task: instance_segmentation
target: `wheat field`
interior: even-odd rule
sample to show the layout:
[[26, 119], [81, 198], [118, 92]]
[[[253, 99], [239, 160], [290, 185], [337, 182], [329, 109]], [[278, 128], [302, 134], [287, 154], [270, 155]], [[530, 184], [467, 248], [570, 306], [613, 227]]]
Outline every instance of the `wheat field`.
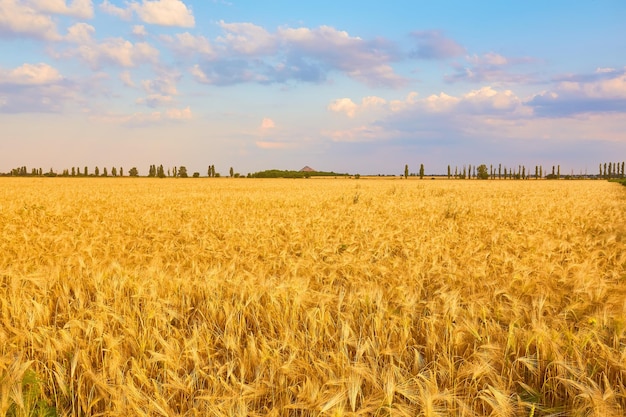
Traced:
[[38, 179], [0, 178], [0, 416], [359, 416], [620, 416], [626, 411], [626, 188], [603, 181], [498, 181], [326, 179], [309, 180], [70, 178]]

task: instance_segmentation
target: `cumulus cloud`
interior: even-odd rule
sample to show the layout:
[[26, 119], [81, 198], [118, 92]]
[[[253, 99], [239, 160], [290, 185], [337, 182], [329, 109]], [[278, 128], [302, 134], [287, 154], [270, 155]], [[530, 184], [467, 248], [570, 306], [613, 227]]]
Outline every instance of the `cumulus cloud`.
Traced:
[[21, 66], [11, 70], [0, 70], [0, 85], [42, 85], [56, 83], [64, 79], [58, 71], [58, 70], [49, 65], [44, 63], [34, 64], [30, 64], [26, 63]]
[[210, 57], [214, 57], [214, 50], [210, 42], [205, 36], [193, 35], [187, 32], [184, 33], [180, 33], [173, 36], [169, 35], [163, 35], [159, 38], [164, 44], [176, 53], [180, 55], [193, 56], [198, 54]]
[[70, 4], [68, 5], [66, 0], [27, 0], [24, 2], [41, 12], [58, 14], [70, 16], [78, 18], [89, 19], [94, 16], [93, 4], [91, 0], [72, 0]]
[[142, 87], [147, 94], [147, 96], [136, 100], [136, 104], [144, 104], [150, 107], [158, 107], [171, 105], [174, 101], [174, 96], [178, 95], [178, 93], [176, 85], [180, 78], [180, 74], [161, 71], [161, 72], [157, 78], [150, 80], [144, 80], [140, 83]]
[[226, 32], [224, 36], [217, 37], [217, 41], [223, 44], [227, 50], [237, 54], [252, 56], [273, 54], [276, 50], [277, 42], [276, 36], [272, 35], [263, 28], [257, 25], [250, 23], [227, 23], [220, 21], [219, 26]]
[[[174, 50], [180, 49], [192, 51], [202, 46], [208, 58], [193, 67], [192, 73], [199, 82], [222, 85], [246, 82], [269, 83], [285, 83], [292, 80], [319, 83], [326, 80], [328, 74], [333, 72], [342, 73], [355, 80], [373, 87], [401, 87], [409, 81], [395, 73], [390, 63], [401, 58], [394, 45], [382, 39], [365, 40], [328, 26], [323, 26], [313, 29], [303, 27], [299, 28], [288, 28], [283, 27], [272, 33], [261, 27], [250, 23], [226, 23], [222, 21], [220, 25], [225, 34], [216, 39], [214, 47], [205, 40], [186, 36], [186, 39], [170, 37], [162, 38], [167, 42], [174, 46]], [[191, 45], [185, 49], [181, 45]]]
[[13, 69], [6, 69], [0, 68], [0, 95], [2, 103], [0, 107], [0, 112], [7, 113], [40, 112], [57, 112], [62, 110], [66, 103], [77, 100], [76, 86], [62, 76], [58, 70], [46, 63], [32, 64], [27, 63]]
[[449, 74], [444, 77], [445, 81], [449, 83], [462, 82], [485, 83], [527, 83], [533, 80], [532, 74], [514, 72], [513, 68], [536, 61], [531, 57], [511, 58], [492, 52], [481, 55], [465, 56], [466, 64], [458, 63], [451, 64], [454, 70], [454, 74]]
[[116, 6], [107, 0], [103, 0], [99, 5], [100, 10], [106, 13], [117, 17], [126, 20], [130, 20], [132, 16], [133, 10], [130, 8], [124, 8]]
[[559, 117], [587, 113], [601, 113], [626, 112], [626, 70], [606, 69], [591, 74], [563, 77], [556, 84], [552, 90], [541, 92], [528, 101], [528, 105], [534, 108], [538, 115]]
[[136, 2], [132, 2], [128, 3], [126, 8], [119, 7], [112, 4], [107, 0], [103, 0], [99, 7], [102, 11], [126, 20], [130, 19], [134, 13], [142, 22], [150, 24], [165, 26], [195, 27], [195, 19], [191, 9], [181, 0], [144, 0], [140, 3]]
[[60, 40], [61, 36], [58, 34], [56, 24], [49, 15], [44, 14], [34, 7], [26, 3], [14, 0], [2, 0], [0, 3], [0, 36], [17, 37], [27, 37], [48, 40]]
[[371, 109], [379, 108], [386, 105], [387, 101], [381, 97], [373, 96], [367, 96], [362, 99], [360, 104], [357, 104], [349, 98], [342, 98], [334, 100], [327, 106], [327, 110], [338, 113], [343, 113], [350, 118], [354, 118], [356, 114]]
[[327, 109], [333, 112], [346, 114], [348, 117], [353, 118], [355, 115], [358, 107], [356, 103], [355, 103], [349, 98], [341, 98], [335, 100], [328, 105]]
[[95, 28], [89, 24], [83, 23], [76, 23], [68, 28], [68, 32], [66, 36], [65, 35], [65, 40], [71, 42], [81, 44], [85, 44], [93, 41], [93, 36], [95, 33]]
[[133, 3], [132, 7], [142, 21], [146, 23], [166, 26], [195, 27], [195, 20], [192, 11], [180, 0], [143, 0], [141, 4]]
[[140, 38], [147, 36], [147, 32], [144, 25], [134, 25], [132, 30], [132, 34], [137, 37]]
[[432, 138], [442, 136], [442, 132], [458, 135], [465, 134], [476, 126], [482, 126], [490, 120], [496, 119], [513, 120], [528, 119], [532, 114], [532, 109], [524, 104], [523, 100], [510, 90], [501, 90], [486, 86], [454, 97], [443, 92], [422, 98], [415, 92], [408, 93], [405, 98], [389, 101], [376, 96], [364, 97], [359, 104], [348, 98], [334, 100], [328, 106], [329, 111], [344, 113], [352, 119], [361, 114], [367, 114], [367, 122], [363, 124], [364, 119], [359, 119], [357, 127], [324, 132], [334, 141], [343, 142], [370, 142], [380, 140], [388, 140], [409, 134], [418, 137]]
[[417, 31], [412, 33], [412, 37], [416, 39], [417, 45], [415, 49], [411, 53], [411, 57], [422, 59], [431, 59], [442, 60], [462, 56], [465, 52], [465, 48], [453, 40], [444, 36], [442, 32], [434, 30], [430, 31]]
[[94, 32], [92, 27], [87, 25], [79, 28], [75, 28], [72, 33], [68, 34], [68, 40], [75, 42], [77, 45], [57, 54], [58, 58], [76, 57], [86, 63], [93, 69], [98, 69], [110, 65], [128, 68], [135, 67], [147, 63], [158, 63], [159, 51], [148, 43], [144, 42], [133, 43], [123, 38], [109, 38], [99, 42], [93, 40], [91, 36]]

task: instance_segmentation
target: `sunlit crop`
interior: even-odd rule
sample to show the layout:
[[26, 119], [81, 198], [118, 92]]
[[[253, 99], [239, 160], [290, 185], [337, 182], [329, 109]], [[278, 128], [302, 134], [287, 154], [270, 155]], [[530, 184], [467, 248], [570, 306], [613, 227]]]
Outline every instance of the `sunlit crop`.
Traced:
[[308, 180], [69, 178], [34, 179], [0, 178], [0, 415], [223, 416], [277, 415], [540, 416], [550, 415], [621, 416], [626, 410], [626, 188], [603, 181], [481, 181], [373, 179], [312, 179]]

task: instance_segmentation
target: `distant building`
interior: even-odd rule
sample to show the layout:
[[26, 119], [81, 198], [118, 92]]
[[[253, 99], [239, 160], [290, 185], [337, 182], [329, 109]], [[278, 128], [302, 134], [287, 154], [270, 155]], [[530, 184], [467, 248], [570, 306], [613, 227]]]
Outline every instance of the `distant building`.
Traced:
[[299, 171], [302, 172], [315, 172], [317, 171], [312, 168], [308, 166], [306, 166], [304, 167]]

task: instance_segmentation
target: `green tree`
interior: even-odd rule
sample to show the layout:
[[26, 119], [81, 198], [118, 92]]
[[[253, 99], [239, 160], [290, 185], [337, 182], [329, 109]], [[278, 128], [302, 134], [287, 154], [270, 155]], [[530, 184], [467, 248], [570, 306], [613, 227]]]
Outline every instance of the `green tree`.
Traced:
[[105, 166], [103, 169], [103, 173], [102, 175], [103, 177], [107, 177], [108, 175], [107, 169]]
[[451, 169], [450, 165], [448, 165], [447, 170], [447, 178], [450, 179], [451, 177]]
[[160, 165], [157, 171], [157, 176], [160, 178], [165, 178], [165, 172], [163, 166], [164, 165]]
[[96, 165], [95, 170], [94, 172], [96, 177], [99, 176], [99, 169]]
[[88, 168], [89, 167], [85, 166], [84, 171], [84, 176], [88, 176]]
[[499, 164], [498, 171], [498, 179], [502, 179], [501, 178], [502, 167], [501, 164]]
[[489, 173], [486, 165], [484, 164], [482, 164], [478, 166], [477, 171], [477, 178], [480, 179], [484, 180], [489, 179]]
[[408, 164], [406, 164], [404, 170], [404, 175], [405, 179], [407, 179], [409, 174], [409, 169]]
[[185, 166], [180, 166], [178, 170], [178, 176], [182, 178], [188, 178], [188, 175], [187, 170]]
[[119, 173], [120, 171], [120, 176], [123, 177], [124, 175], [123, 167], [120, 167]]
[[75, 167], [72, 167], [71, 172], [71, 176], [75, 176], [76, 174], [76, 172]]
[[558, 165], [557, 168], [557, 179], [560, 179], [561, 176], [560, 171], [560, 165]]
[[116, 167], [112, 167], [111, 171], [112, 175], [112, 176], [116, 177], [117, 175], [117, 171]]
[[424, 175], [424, 166], [422, 163], [420, 166], [420, 169], [419, 173], [420, 179], [423, 179]]
[[137, 169], [136, 167], [132, 167], [129, 171], [129, 176], [134, 177], [138, 177], [139, 174]]

